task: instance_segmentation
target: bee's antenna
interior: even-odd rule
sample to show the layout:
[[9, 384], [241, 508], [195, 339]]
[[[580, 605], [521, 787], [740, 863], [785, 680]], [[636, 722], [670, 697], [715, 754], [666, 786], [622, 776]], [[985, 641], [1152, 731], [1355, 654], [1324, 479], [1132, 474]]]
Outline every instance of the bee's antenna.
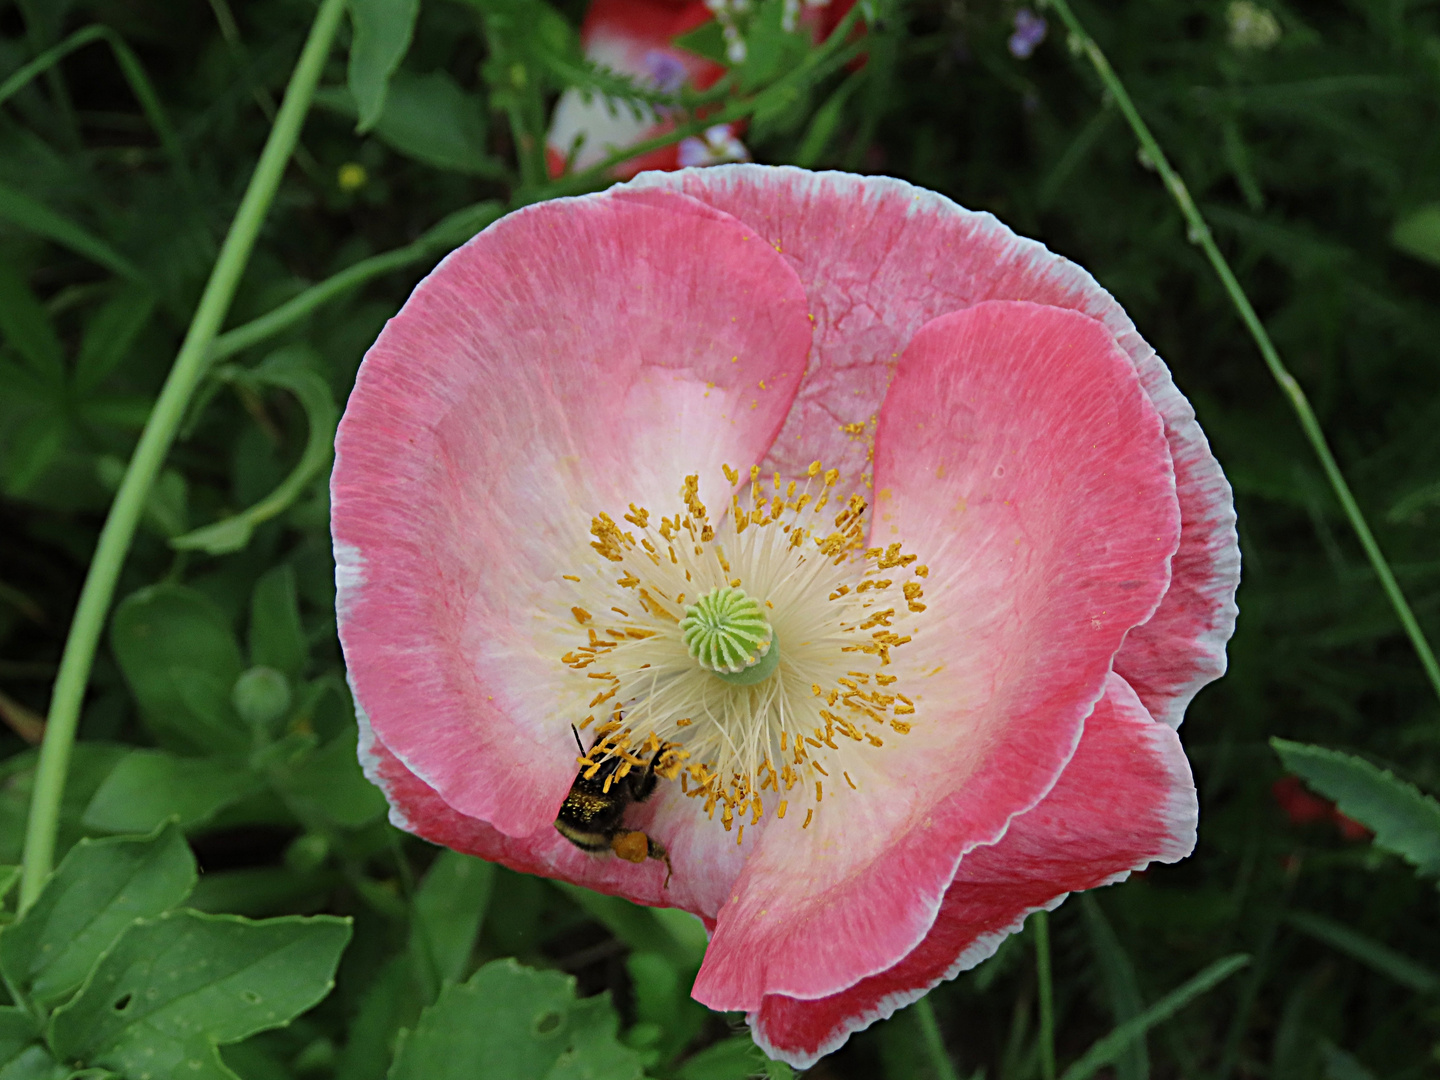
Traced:
[[578, 729], [572, 724], [571, 729], [580, 752], [581, 756], [585, 756], [586, 751], [578, 733]]

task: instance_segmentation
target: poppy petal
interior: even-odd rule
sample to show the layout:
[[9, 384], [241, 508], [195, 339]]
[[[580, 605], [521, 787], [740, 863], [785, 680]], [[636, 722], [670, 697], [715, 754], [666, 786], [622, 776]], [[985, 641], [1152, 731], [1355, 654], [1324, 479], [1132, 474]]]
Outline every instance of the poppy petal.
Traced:
[[771, 994], [749, 1018], [756, 1041], [771, 1055], [802, 1069], [838, 1047], [854, 1032], [891, 1015], [935, 986], [990, 957], [1006, 936], [1019, 930], [1030, 912], [1057, 907], [1067, 894], [1118, 881], [1153, 861], [1172, 863], [1188, 855], [1194, 846], [1198, 807], [1189, 766], [1175, 731], [1154, 721], [1125, 681], [1112, 673], [1105, 694], [1088, 720], [1077, 750], [1056, 785], [1038, 806], [1015, 819], [998, 843], [973, 850], [962, 861], [930, 931], [921, 944], [891, 969], [870, 977], [839, 994], [813, 1001]]
[[1074, 311], [1023, 302], [988, 302], [932, 320], [916, 334], [894, 374], [875, 442], [876, 509], [869, 542], [880, 547], [898, 539], [927, 563], [924, 618], [913, 624], [914, 641], [896, 650], [896, 666], [917, 705], [914, 729], [857, 758], [874, 766], [819, 811], [810, 830], [793, 817], [768, 822], [723, 911], [693, 994], [712, 1008], [755, 1010], [766, 993], [818, 999], [892, 966], [925, 937], [964, 852], [1002, 837], [1010, 820], [1042, 800], [1074, 752], [1086, 716], [1105, 690], [1111, 659], [1131, 627], [1149, 617], [1167, 587], [1180, 522], [1164, 429], [1128, 360], [1101, 323]]
[[505, 217], [449, 256], [418, 288], [368, 352], [339, 430], [331, 492], [340, 634], [356, 694], [382, 743], [451, 807], [514, 837], [549, 829], [575, 774], [575, 749], [568, 723], [585, 715], [584, 689], [558, 659], [582, 637], [563, 576], [588, 559], [591, 515], [636, 503], [669, 507], [686, 474], [700, 473], [702, 495], [723, 503], [721, 462], [748, 464], [763, 456], [787, 412], [808, 351], [810, 328], [803, 291], [793, 271], [747, 225], [682, 195], [643, 201], [601, 195], [542, 203]]
[[1034, 241], [1017, 236], [989, 214], [965, 210], [942, 196], [891, 178], [739, 164], [670, 173], [645, 173], [630, 183], [632, 188], [681, 190], [746, 222], [784, 254], [804, 282], [816, 322], [811, 362], [794, 408], [765, 468], [796, 476], [814, 456], [852, 476], [865, 475], [877, 417], [898, 357], [921, 326], [937, 316], [990, 299], [1024, 300], [1081, 311], [1103, 323], [1131, 360], [1149, 397], [1163, 419], [1174, 465], [1184, 531], [1173, 561], [1172, 587], [1147, 624], [1131, 631], [1114, 663], [1156, 718], [1177, 727], [1195, 693], [1225, 672], [1225, 645], [1234, 630], [1240, 564], [1232, 492], [1186, 399], [1118, 303], [1085, 270]]

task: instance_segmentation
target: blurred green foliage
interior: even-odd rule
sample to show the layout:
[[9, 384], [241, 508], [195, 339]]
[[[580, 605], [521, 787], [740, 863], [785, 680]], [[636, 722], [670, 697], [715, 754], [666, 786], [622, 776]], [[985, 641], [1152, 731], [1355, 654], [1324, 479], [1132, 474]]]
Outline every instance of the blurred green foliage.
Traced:
[[[365, 348], [432, 261], [510, 205], [544, 191], [543, 130], [555, 94], [568, 85], [654, 103], [656, 93], [587, 63], [577, 47], [581, 0], [357, 0], [241, 287], [218, 356], [147, 504], [91, 685], [61, 813], [62, 867], [40, 902], [0, 936], [0, 1076], [67, 1076], [41, 1042], [103, 1074], [134, 1075], [139, 1054], [206, 1076], [350, 1078], [473, 1075], [714, 1080], [787, 1073], [687, 995], [704, 943], [695, 921], [538, 880], [432, 848], [395, 830], [356, 765], [353, 713], [336, 642], [324, 478], [332, 429]], [[1056, 33], [1026, 60], [1007, 49], [1018, 8], [1008, 0], [901, 0], [865, 8], [864, 62], [817, 65], [762, 4], [738, 92], [761, 88], [746, 137], [758, 160], [896, 174], [995, 215], [1095, 272], [1170, 364], [1236, 489], [1245, 569], [1229, 676], [1196, 699], [1183, 732], [1202, 792], [1200, 846], [1192, 859], [1065, 904], [1050, 918], [1060, 1065], [1111, 1070], [1116, 1078], [1420, 1078], [1440, 1068], [1440, 931], [1434, 889], [1399, 858], [1436, 809], [1420, 792], [1440, 790], [1440, 711], [1279, 392], [1121, 119]], [[0, 721], [0, 864], [19, 862], [38, 732], [69, 618], [105, 511], [203, 287], [315, 10], [310, 0], [0, 0]], [[1324, 0], [1315, 4], [1118, 0], [1076, 5], [1203, 210], [1290, 366], [1308, 390], [1345, 469], [1431, 639], [1440, 626], [1440, 3], [1405, 0]], [[1034, 954], [1024, 936], [929, 999], [960, 1076], [1039, 1077]], [[1404, 794], [1413, 813], [1369, 844], [1277, 797], [1273, 736], [1343, 748], [1382, 768], [1311, 761]], [[857, 1036], [812, 1076], [922, 1080], [943, 1076], [914, 1008]], [[163, 969], [140, 960], [205, 956], [214, 976], [136, 1016]], [[1357, 788], [1316, 786], [1366, 822]], [[1125, 1024], [1147, 1034], [1123, 1045], [1096, 1041]], [[102, 880], [129, 905], [94, 904]]]

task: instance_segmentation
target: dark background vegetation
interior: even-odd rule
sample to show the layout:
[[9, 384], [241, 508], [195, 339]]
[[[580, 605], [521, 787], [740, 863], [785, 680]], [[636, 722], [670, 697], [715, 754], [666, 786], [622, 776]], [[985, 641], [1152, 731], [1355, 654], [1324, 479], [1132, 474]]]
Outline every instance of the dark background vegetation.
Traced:
[[[1245, 573], [1229, 674], [1195, 701], [1182, 732], [1201, 787], [1201, 840], [1193, 858], [1066, 903], [1052, 917], [1060, 1064], [1221, 955], [1248, 952], [1253, 964], [1160, 1026], [1112, 1070], [1118, 1077], [1399, 1079], [1440, 1073], [1440, 929], [1434, 887], [1318, 811], [1305, 821], [1266, 741], [1275, 735], [1351, 749], [1434, 791], [1440, 787], [1440, 709], [1299, 430], [1228, 301], [1118, 113], [1056, 31], [1025, 61], [1006, 50], [1016, 8], [1002, 0], [902, 0], [869, 26], [869, 60], [754, 125], [747, 137], [757, 160], [894, 174], [986, 211], [1092, 270], [1169, 363], [1236, 490]], [[177, 131], [178, 162], [165, 152], [106, 46], [92, 43], [0, 107], [0, 710], [0, 863], [18, 863], [34, 759], [33, 742], [89, 556], [122, 467], [175, 353], [315, 10], [308, 0], [0, 0], [0, 79], [75, 29], [102, 22], [135, 49]], [[1281, 34], [1265, 48], [1233, 40], [1233, 12], [1220, 0], [1116, 0], [1076, 5], [1191, 190], [1288, 363], [1304, 385], [1423, 625], [1440, 634], [1440, 268], [1393, 245], [1394, 224], [1440, 198], [1440, 3], [1397, 0], [1266, 2]], [[62, 848], [82, 834], [124, 830], [91, 801], [128, 746], [156, 746], [209, 763], [237, 748], [185, 741], [140, 721], [124, 650], [135, 631], [215, 638], [221, 668], [264, 663], [285, 672], [292, 700], [271, 736], [294, 738], [225, 804], [204, 807], [186, 828], [204, 871], [194, 905], [255, 916], [332, 911], [357, 920], [333, 995], [299, 1022], [226, 1052], [243, 1077], [382, 1077], [393, 1037], [434, 995], [435, 970], [417, 961], [415, 893], [437, 853], [388, 826], [339, 753], [351, 724], [337, 641], [323, 476], [234, 555], [174, 552], [167, 540], [258, 501], [300, 460], [308, 416], [292, 392], [235, 377], [206, 384], [157, 487], [117, 592], [122, 602], [97, 663], [66, 803]], [[240, 324], [362, 258], [407, 244], [448, 213], [481, 200], [514, 197], [512, 128], [485, 104], [493, 50], [474, 4], [425, 0], [405, 72], [446, 72], [467, 97], [458, 163], [356, 131], [342, 93], [322, 91], [247, 271], [228, 325]], [[656, 1075], [742, 1077], [750, 1066], [717, 1050], [686, 1069], [685, 1056], [726, 1039], [736, 1022], [685, 1005], [685, 956], [660, 921], [502, 869], [434, 896], [480, 913], [453, 971], [502, 955], [576, 975], [581, 994], [610, 991], [630, 1043], [648, 1052]], [[930, 997], [961, 1076], [1037, 1077], [1035, 955], [1028, 934]], [[232, 362], [248, 370], [272, 356], [317, 373], [342, 406], [363, 351], [430, 262], [376, 279]], [[856, 1037], [811, 1076], [902, 1080], [936, 1076], [913, 1009]], [[127, 278], [44, 236], [15, 191], [100, 238], [135, 267]], [[321, 86], [344, 87], [344, 53], [337, 48]], [[584, 4], [567, 0], [556, 9], [576, 27]]]

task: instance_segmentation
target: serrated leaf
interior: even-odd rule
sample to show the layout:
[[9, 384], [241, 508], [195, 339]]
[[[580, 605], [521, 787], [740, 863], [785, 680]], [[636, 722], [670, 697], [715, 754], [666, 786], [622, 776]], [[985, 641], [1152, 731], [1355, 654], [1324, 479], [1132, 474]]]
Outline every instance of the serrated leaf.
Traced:
[[381, 116], [386, 104], [391, 79], [410, 45], [419, 8], [419, 0], [348, 0], [354, 30], [348, 65], [348, 85], [358, 109], [357, 131], [368, 131]]
[[555, 972], [533, 971], [508, 958], [488, 963], [464, 984], [445, 986], [437, 1003], [424, 1011], [415, 1029], [403, 1035], [388, 1075], [389, 1080], [470, 1080], [476, 1077], [504, 1077], [508, 1080], [638, 1080], [644, 1074], [638, 1054], [617, 1041], [618, 1019], [606, 996], [576, 1000], [573, 979]]
[[1274, 738], [1270, 741], [1286, 768], [1334, 803], [1342, 813], [1373, 830], [1375, 846], [1398, 855], [1417, 867], [1419, 873], [1430, 876], [1440, 875], [1440, 803], [1407, 782], [1361, 758], [1325, 748]]
[[349, 920], [327, 916], [282, 918], [260, 921], [181, 910], [134, 924], [102, 959], [78, 995], [52, 1016], [48, 1041], [60, 1057], [110, 1069], [127, 1076], [230, 1077], [214, 1047], [285, 1024], [320, 1001], [332, 987], [335, 968], [351, 933]]
[[72, 848], [33, 906], [18, 920], [0, 932], [0, 972], [15, 999], [46, 1010], [76, 990], [101, 955], [137, 920], [157, 915], [185, 899], [196, 881], [195, 862], [183, 837], [174, 827], [166, 827], [153, 837], [82, 840]]
[[121, 602], [116, 611], [111, 630], [112, 649], [140, 709], [141, 719], [162, 744], [181, 751], [244, 751], [251, 737], [229, 703], [229, 692], [243, 667], [240, 649], [224, 615], [198, 591], [174, 584], [161, 584], [139, 590]]
[[294, 678], [300, 675], [307, 659], [308, 651], [300, 616], [294, 570], [288, 563], [273, 568], [260, 577], [253, 590], [250, 607], [249, 646], [252, 665], [272, 667]]
[[173, 817], [182, 830], [208, 820], [224, 808], [264, 788], [263, 781], [241, 762], [231, 760], [185, 758], [160, 750], [135, 750], [120, 761], [95, 793], [81, 820], [86, 827], [105, 832], [147, 832]]

